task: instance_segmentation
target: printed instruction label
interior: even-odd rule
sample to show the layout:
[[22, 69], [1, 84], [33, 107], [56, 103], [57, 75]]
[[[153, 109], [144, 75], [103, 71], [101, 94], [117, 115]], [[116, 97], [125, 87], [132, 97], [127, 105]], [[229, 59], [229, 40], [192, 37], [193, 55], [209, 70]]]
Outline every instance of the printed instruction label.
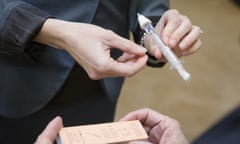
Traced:
[[131, 141], [136, 140], [141, 140], [149, 138], [141, 124], [138, 120], [134, 120], [136, 121], [127, 121], [119, 122], [107, 123], [90, 125], [76, 126], [72, 127], [68, 127], [62, 128], [59, 134], [58, 144], [102, 144], [115, 143]]

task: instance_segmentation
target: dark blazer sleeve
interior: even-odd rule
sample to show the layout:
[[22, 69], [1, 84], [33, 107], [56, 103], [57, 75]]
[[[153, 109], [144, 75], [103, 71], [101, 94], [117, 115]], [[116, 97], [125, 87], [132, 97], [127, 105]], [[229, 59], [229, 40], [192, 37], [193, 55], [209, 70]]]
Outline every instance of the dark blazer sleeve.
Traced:
[[[135, 42], [140, 43], [141, 39], [143, 35], [143, 31], [140, 28], [137, 21], [137, 13], [140, 13], [147, 17], [151, 19], [153, 23], [153, 25], [157, 24], [157, 23], [165, 11], [168, 10], [169, 6], [169, 1], [167, 0], [131, 0], [130, 3], [129, 11], [130, 24], [130, 28], [133, 34]], [[166, 63], [158, 61], [155, 57], [148, 54], [149, 56], [149, 58], [147, 64], [148, 66], [157, 67], [161, 67]]]
[[7, 55], [17, 60], [22, 59], [27, 60], [31, 60], [31, 55], [28, 50], [30, 46], [32, 41], [39, 31], [40, 31], [41, 27], [45, 21], [50, 15], [29, 4], [22, 1], [4, 0], [0, 1], [0, 54], [3, 55]]

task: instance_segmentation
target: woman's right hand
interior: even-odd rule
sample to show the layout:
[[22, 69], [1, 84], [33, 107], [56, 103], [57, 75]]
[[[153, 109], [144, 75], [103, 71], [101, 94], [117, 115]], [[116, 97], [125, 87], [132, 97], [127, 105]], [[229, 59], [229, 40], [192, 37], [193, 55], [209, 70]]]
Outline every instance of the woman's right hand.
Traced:
[[[48, 19], [44, 24], [41, 30], [34, 40], [34, 41], [52, 46], [58, 48], [65, 50], [75, 59], [77, 63], [81, 65], [87, 73], [90, 78], [95, 80], [100, 79], [106, 77], [127, 76], [131, 76], [135, 74], [142, 69], [145, 65], [147, 60], [146, 49], [142, 47], [127, 39], [123, 38], [119, 36], [113, 32], [91, 24], [87, 24], [74, 22], [70, 22], [54, 19]], [[110, 48], [115, 48], [123, 51], [123, 55], [115, 61], [110, 55]]]

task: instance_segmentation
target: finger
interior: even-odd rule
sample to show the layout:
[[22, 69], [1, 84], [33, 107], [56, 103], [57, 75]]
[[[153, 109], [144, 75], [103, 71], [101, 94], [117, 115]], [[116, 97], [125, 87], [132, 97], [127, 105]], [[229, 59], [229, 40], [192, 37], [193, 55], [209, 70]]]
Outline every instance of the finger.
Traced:
[[123, 51], [124, 52], [125, 52], [137, 55], [145, 55], [146, 51], [146, 49], [142, 47], [127, 39], [123, 38], [112, 32], [110, 32], [109, 36], [109, 40], [108, 38], [105, 44], [110, 47], [115, 48], [117, 48]]
[[142, 109], [138, 109], [140, 110], [136, 110], [129, 113], [120, 119], [119, 121], [127, 121], [136, 120], [145, 121], [146, 118], [148, 114], [148, 110]]
[[126, 143], [129, 144], [155, 144], [149, 141], [133, 141], [131, 142]]
[[144, 126], [148, 126], [151, 127], [157, 124], [161, 121], [165, 119], [167, 117], [153, 110], [146, 108], [143, 109], [137, 110], [130, 113], [123, 117], [120, 121], [138, 120], [140, 120], [143, 124]]
[[131, 113], [126, 116], [132, 115], [139, 120], [140, 117], [138, 116], [144, 116], [141, 118], [144, 118], [144, 122], [143, 122], [146, 126], [147, 122], [149, 125], [150, 123], [153, 124], [151, 127], [149, 134], [149, 140], [154, 143], [162, 144], [169, 143], [174, 144], [179, 142], [182, 144], [187, 144], [187, 143], [186, 139], [181, 130], [179, 122], [169, 117], [163, 115], [157, 112], [150, 109], [143, 109]]
[[156, 44], [152, 44], [154, 45], [151, 45], [151, 51], [150, 49], [149, 54], [153, 56], [157, 59], [159, 60], [163, 58], [163, 55], [159, 47], [159, 46], [156, 45]]
[[169, 45], [169, 40], [174, 31], [178, 28], [181, 23], [181, 16], [177, 10], [172, 10], [163, 15], [163, 17], [162, 21], [160, 20], [161, 23], [164, 23], [164, 27], [162, 31], [162, 38], [165, 44]]
[[174, 48], [172, 50], [175, 55], [179, 58], [183, 56], [182, 53], [184, 52], [178, 47]]
[[144, 39], [144, 47], [147, 48], [149, 54], [153, 56], [155, 56], [155, 58], [160, 59], [162, 58], [162, 54], [159, 47], [157, 45], [150, 36], [150, 35], [147, 34]]
[[191, 45], [198, 40], [202, 32], [201, 28], [197, 26], [193, 26], [191, 32], [187, 35], [182, 40], [179, 44], [180, 49], [184, 50], [188, 49]]
[[[134, 58], [127, 60], [124, 58], [121, 59], [121, 61], [116, 60], [110, 57], [109, 57], [105, 60], [101, 60], [105, 62], [101, 64], [97, 64], [100, 65], [100, 66], [92, 68], [87, 65], [83, 65], [84, 68], [88, 74], [90, 78], [94, 80], [98, 80], [105, 77], [116, 77], [123, 76], [128, 77], [132, 76], [142, 69], [143, 69], [146, 64], [148, 57], [149, 56], [145, 55], [143, 56], [135, 56]], [[101, 61], [100, 59], [99, 61]]]
[[39, 138], [41, 139], [36, 139], [38, 140], [33, 143], [35, 144], [53, 144], [53, 142], [46, 138]]
[[185, 137], [181, 129], [180, 125], [178, 121], [168, 117], [163, 121], [157, 125], [154, 126], [150, 132], [149, 136], [149, 140], [153, 142], [153, 143], [164, 144], [168, 143], [171, 144], [189, 144], [188, 140]]
[[156, 125], [156, 126], [152, 128], [149, 134], [149, 140], [152, 141], [152, 142], [157, 144], [157, 143], [161, 144], [163, 137], [163, 135], [166, 130], [167, 129], [164, 129], [158, 125]]
[[172, 47], [176, 47], [176, 46], [179, 42], [186, 34], [192, 30], [192, 25], [189, 19], [185, 16], [181, 16], [181, 23], [178, 28], [174, 31], [170, 38], [169, 42], [169, 46]]
[[106, 77], [115, 77], [119, 76], [130, 77], [132, 76], [142, 69], [143, 69], [146, 64], [148, 58], [146, 54], [145, 56], [141, 56], [128, 60], [129, 61], [119, 62], [117, 59], [117, 61], [111, 58], [108, 60], [108, 64], [104, 69], [103, 71], [99, 71], [96, 73], [92, 73], [93, 77], [93, 79], [100, 79]]
[[185, 137], [183, 134], [182, 134], [179, 122], [173, 119], [169, 118], [168, 118], [164, 121], [163, 121], [157, 125], [154, 126], [151, 131], [149, 135], [149, 139], [155, 143], [163, 144], [168, 143], [175, 144], [180, 141], [186, 138]]
[[186, 56], [190, 55], [194, 53], [198, 50], [199, 50], [202, 44], [201, 40], [199, 39], [191, 46], [192, 47], [186, 50], [187, 51], [182, 51], [181, 54], [182, 56]]
[[36, 143], [38, 144], [49, 142], [46, 144], [50, 143], [48, 144], [52, 143], [51, 144], [56, 140], [58, 133], [63, 126], [62, 119], [62, 118], [58, 116], [59, 117], [57, 117], [50, 122], [44, 130], [38, 137]]
[[111, 72], [112, 76], [125, 76], [130, 77], [132, 76], [142, 69], [143, 69], [146, 64], [148, 58], [145, 54], [144, 56], [139, 56], [139, 57], [135, 59], [130, 59], [132, 60], [123, 63], [115, 61], [114, 61], [108, 66], [111, 68]]
[[[153, 142], [155, 143], [157, 142], [158, 144], [159, 140], [158, 137], [155, 136], [155, 134], [157, 134], [160, 136], [162, 136], [162, 134], [166, 127], [169, 127], [168, 122], [169, 124], [171, 118], [170, 118], [155, 111], [147, 108], [143, 109], [142, 109], [135, 111], [134, 111], [128, 114], [121, 119], [120, 120], [120, 121], [124, 121], [137, 120], [141, 121], [142, 125], [144, 126], [145, 130], [149, 135], [149, 139]], [[154, 129], [157, 127], [157, 129], [155, 130]], [[156, 130], [159, 132], [156, 133], [156, 131]], [[153, 132], [155, 133], [152, 133]]]
[[125, 62], [129, 61], [129, 60], [137, 58], [136, 57], [136, 55], [129, 54], [127, 53], [122, 53], [124, 54], [120, 56], [117, 60], [119, 62], [123, 62], [121, 63]]

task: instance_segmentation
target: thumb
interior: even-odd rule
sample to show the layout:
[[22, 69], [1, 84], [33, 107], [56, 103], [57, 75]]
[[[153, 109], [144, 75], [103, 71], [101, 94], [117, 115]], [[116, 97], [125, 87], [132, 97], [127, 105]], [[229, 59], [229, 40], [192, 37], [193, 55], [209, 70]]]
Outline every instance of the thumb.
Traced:
[[122, 50], [124, 52], [137, 55], [146, 55], [144, 54], [148, 51], [145, 48], [138, 45], [133, 42], [132, 41], [119, 36], [117, 34], [113, 33], [111, 34], [111, 38], [108, 42], [108, 46]]
[[38, 137], [35, 144], [53, 144], [55, 141], [57, 137], [58, 133], [63, 126], [62, 118], [58, 116], [52, 120], [47, 126], [44, 130]]
[[128, 144], [154, 144], [152, 142], [148, 141], [133, 141], [131, 142], [126, 143]]

